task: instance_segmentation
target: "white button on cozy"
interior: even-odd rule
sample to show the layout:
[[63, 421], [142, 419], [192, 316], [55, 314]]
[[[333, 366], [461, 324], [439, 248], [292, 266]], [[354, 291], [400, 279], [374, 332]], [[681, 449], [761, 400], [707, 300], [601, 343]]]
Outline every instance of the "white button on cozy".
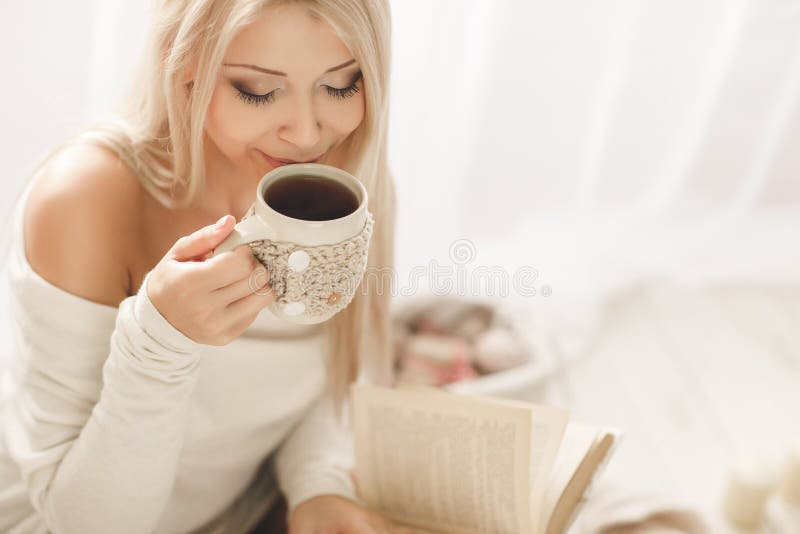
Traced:
[[307, 268], [310, 262], [310, 258], [308, 252], [300, 250], [293, 252], [288, 259], [288, 264], [289, 268], [296, 272], [302, 271]]
[[290, 316], [295, 316], [301, 314], [305, 311], [305, 305], [301, 302], [297, 301], [295, 302], [290, 302], [284, 305], [283, 310], [283, 314]]

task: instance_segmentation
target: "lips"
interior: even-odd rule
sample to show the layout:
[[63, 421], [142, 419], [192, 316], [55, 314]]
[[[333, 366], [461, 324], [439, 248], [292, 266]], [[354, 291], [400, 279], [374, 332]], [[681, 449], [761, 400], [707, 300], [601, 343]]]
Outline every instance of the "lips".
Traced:
[[279, 166], [291, 164], [302, 163], [317, 163], [321, 159], [324, 154], [320, 155], [313, 159], [305, 160], [295, 160], [273, 157], [263, 152], [260, 152], [271, 165], [275, 166]]

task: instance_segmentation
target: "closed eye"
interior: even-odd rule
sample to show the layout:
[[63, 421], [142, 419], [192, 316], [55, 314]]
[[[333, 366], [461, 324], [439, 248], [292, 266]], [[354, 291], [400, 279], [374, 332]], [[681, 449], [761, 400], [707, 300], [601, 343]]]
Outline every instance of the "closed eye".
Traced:
[[353, 80], [349, 86], [341, 89], [328, 86], [326, 86], [329, 95], [333, 96], [334, 98], [341, 99], [349, 98], [360, 91], [357, 85], [358, 80], [362, 78], [362, 73], [360, 70], [355, 76]]
[[[234, 87], [237, 91], [237, 96], [246, 103], [257, 106], [267, 104], [274, 101], [277, 89], [262, 95], [250, 93], [243, 88], [238, 84], [234, 83]], [[338, 100], [348, 99], [360, 91], [357, 83], [362, 77], [362, 72], [358, 71], [354, 77], [350, 85], [344, 88], [337, 88], [329, 86], [325, 86], [328, 95]]]
[[237, 85], [235, 83], [234, 86], [237, 90], [237, 96], [243, 100], [246, 103], [258, 106], [259, 105], [266, 104], [274, 100], [275, 94], [274, 90], [266, 94], [262, 95], [258, 95], [250, 93], [246, 91]]

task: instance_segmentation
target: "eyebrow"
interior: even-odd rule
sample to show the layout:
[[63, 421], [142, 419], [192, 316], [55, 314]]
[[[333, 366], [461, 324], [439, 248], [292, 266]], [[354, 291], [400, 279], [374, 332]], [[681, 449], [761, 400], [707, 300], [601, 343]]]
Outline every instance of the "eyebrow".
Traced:
[[[232, 63], [225, 63], [222, 65], [230, 67], [240, 67], [247, 68], [268, 74], [283, 76], [287, 76], [287, 74], [283, 72], [265, 68], [250, 64]], [[355, 63], [356, 59], [351, 59], [351, 60], [329, 69], [324, 72], [325, 73], [333, 72], [342, 69]]]

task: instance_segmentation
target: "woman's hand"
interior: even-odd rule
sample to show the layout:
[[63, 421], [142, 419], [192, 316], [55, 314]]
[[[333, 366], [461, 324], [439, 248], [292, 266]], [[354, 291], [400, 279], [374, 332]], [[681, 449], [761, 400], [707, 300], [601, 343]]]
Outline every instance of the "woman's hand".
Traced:
[[236, 338], [253, 322], [260, 311], [274, 301], [274, 294], [268, 285], [269, 273], [253, 255], [249, 245], [243, 245], [208, 259], [209, 254], [232, 232], [235, 220], [232, 216], [224, 216], [217, 224], [207, 226], [179, 239], [158, 263], [150, 274], [146, 290], [151, 301], [158, 310], [174, 327], [196, 342], [213, 345], [224, 345]]
[[289, 534], [415, 534], [416, 531], [410, 528], [398, 526], [377, 513], [370, 511], [347, 499], [333, 495], [321, 495], [303, 502], [297, 506], [291, 515], [289, 523]]

